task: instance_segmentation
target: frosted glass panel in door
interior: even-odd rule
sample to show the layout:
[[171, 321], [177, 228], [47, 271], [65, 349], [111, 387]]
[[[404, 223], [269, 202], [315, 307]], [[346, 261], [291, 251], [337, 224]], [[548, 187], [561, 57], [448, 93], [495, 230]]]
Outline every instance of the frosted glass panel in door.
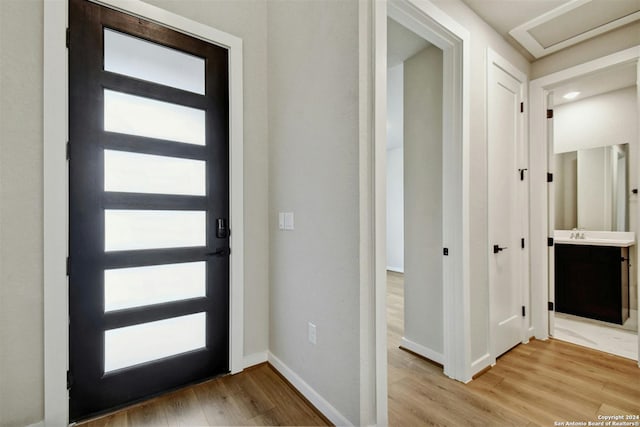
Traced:
[[206, 269], [205, 262], [196, 262], [113, 269], [105, 270], [104, 274], [105, 284], [104, 290], [105, 294], [105, 312], [123, 309], [206, 296]]
[[105, 212], [105, 250], [109, 251], [166, 248], [206, 246], [206, 213], [201, 211], [153, 210], [107, 210]]
[[105, 191], [165, 194], [188, 195], [204, 196], [206, 192], [206, 167], [204, 161], [135, 153], [122, 151], [104, 150]]
[[113, 72], [200, 94], [205, 94], [205, 63], [204, 59], [151, 42], [104, 28], [104, 70]]
[[104, 371], [108, 372], [175, 355], [206, 347], [206, 313], [197, 313], [195, 314], [135, 325], [105, 331], [104, 359], [105, 363]]
[[104, 89], [104, 129], [107, 131], [140, 136], [180, 142], [198, 145], [205, 145], [205, 111], [198, 109]]

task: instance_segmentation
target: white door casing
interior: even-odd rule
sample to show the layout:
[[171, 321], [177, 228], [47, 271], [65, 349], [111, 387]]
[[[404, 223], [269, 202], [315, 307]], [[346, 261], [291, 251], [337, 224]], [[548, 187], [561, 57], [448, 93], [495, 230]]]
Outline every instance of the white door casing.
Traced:
[[[361, 209], [361, 217], [372, 222], [369, 227], [361, 228], [361, 243], [370, 249], [371, 258], [365, 258], [360, 268], [365, 278], [370, 274], [375, 283], [375, 298], [362, 299], [364, 309], [361, 315], [374, 317], [376, 425], [388, 424], [387, 409], [386, 274], [386, 250], [384, 242], [386, 235], [386, 92], [387, 42], [386, 21], [389, 16], [436, 45], [443, 50], [444, 73], [443, 80], [443, 149], [445, 180], [448, 184], [443, 202], [451, 214], [442, 225], [445, 241], [451, 255], [444, 260], [443, 280], [445, 284], [443, 304], [447, 313], [444, 320], [446, 333], [444, 338], [445, 374], [465, 382], [471, 381], [472, 374], [470, 324], [469, 277], [469, 183], [470, 61], [470, 33], [428, 0], [394, 0], [389, 2], [374, 1], [371, 16], [367, 16], [368, 9], [361, 6], [361, 25], [365, 29], [361, 44], [367, 54], [361, 57], [364, 76], [372, 76], [371, 87], [373, 108], [370, 122], [363, 121], [360, 164], [361, 168], [361, 200], [373, 202]], [[372, 105], [366, 103], [360, 106], [366, 112]], [[361, 77], [361, 85], [368, 81]], [[373, 129], [370, 138], [367, 129]]]
[[[469, 136], [469, 84], [470, 74], [469, 59], [469, 32], [427, 0], [395, 0], [387, 2], [375, 2], [381, 13], [393, 19], [443, 51], [443, 246], [448, 249], [448, 256], [443, 256], [444, 350], [444, 375], [465, 382], [470, 381], [472, 374], [471, 358], [469, 280], [469, 227], [468, 184], [469, 162], [468, 158]], [[377, 116], [375, 142], [376, 150], [383, 150], [386, 144], [386, 99], [381, 97], [375, 100], [377, 108], [384, 104], [385, 112], [384, 117]], [[376, 76], [385, 76], [377, 82], [376, 97], [386, 94], [386, 69], [386, 54], [376, 70]], [[376, 290], [383, 288], [385, 261], [381, 257], [374, 262], [380, 267], [376, 277]], [[376, 189], [376, 199], [382, 201], [376, 211], [376, 217], [384, 218], [385, 187]], [[384, 31], [376, 27], [376, 45], [383, 45], [386, 53], [386, 26]], [[386, 177], [385, 169], [376, 164], [375, 176]], [[385, 314], [384, 299], [376, 308], [378, 315]], [[376, 235], [383, 239], [386, 232], [384, 228], [376, 229]], [[380, 56], [381, 50], [376, 49], [376, 55]]]
[[523, 254], [524, 250], [521, 239], [525, 238], [525, 222], [523, 216], [526, 191], [525, 174], [522, 157], [524, 142], [524, 95], [526, 78], [492, 51], [488, 51], [488, 97], [487, 120], [489, 219], [489, 244], [490, 318], [490, 348], [494, 359], [527, 338], [523, 334], [525, 322], [523, 310], [525, 306], [523, 286], [526, 282], [523, 272], [526, 261]]

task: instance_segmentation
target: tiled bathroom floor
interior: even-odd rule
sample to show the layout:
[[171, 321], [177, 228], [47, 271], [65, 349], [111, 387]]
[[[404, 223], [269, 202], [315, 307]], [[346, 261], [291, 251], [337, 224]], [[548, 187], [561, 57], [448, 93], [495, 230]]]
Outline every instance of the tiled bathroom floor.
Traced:
[[611, 326], [607, 326], [602, 322], [592, 321], [589, 319], [582, 319], [578, 317], [559, 313], [555, 313], [555, 325], [554, 338], [635, 360], [638, 360], [638, 336], [637, 332], [626, 329], [637, 329], [638, 319], [636, 310], [632, 310], [630, 319], [625, 323], [624, 328], [620, 326], [616, 327]]

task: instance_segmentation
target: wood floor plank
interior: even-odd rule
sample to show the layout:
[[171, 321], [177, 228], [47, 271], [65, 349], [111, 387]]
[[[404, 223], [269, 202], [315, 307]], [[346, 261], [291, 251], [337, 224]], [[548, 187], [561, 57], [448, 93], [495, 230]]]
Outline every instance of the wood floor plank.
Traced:
[[558, 402], [575, 410], [583, 414], [595, 415], [602, 402], [602, 388], [598, 386], [592, 388], [582, 382], [581, 386], [574, 384], [570, 381], [570, 384], [563, 383], [562, 379], [556, 378], [546, 374], [543, 370], [533, 371], [526, 371], [520, 366], [513, 368], [514, 365], [508, 365], [509, 361], [502, 361], [501, 372], [512, 381], [518, 382], [530, 387], [535, 393], [539, 390], [546, 390], [548, 394], [554, 396], [554, 402]]
[[166, 420], [170, 426], [206, 426], [208, 422], [196, 395], [192, 387], [169, 395], [164, 399]]
[[268, 412], [285, 420], [284, 423], [288, 425], [323, 425], [327, 424], [327, 420], [318, 415], [309, 404], [305, 404], [306, 400], [299, 395], [270, 365], [265, 365], [265, 369], [261, 369], [255, 373], [254, 378], [261, 386], [270, 399], [275, 402], [286, 402], [287, 406], [277, 405]]
[[210, 426], [286, 425], [298, 425], [321, 426], [330, 425], [309, 402], [303, 398], [266, 363], [234, 375], [229, 375], [179, 390], [100, 418], [77, 425], [84, 427], [136, 427], [191, 426], [195, 427]]
[[602, 404], [597, 413], [597, 415], [633, 415], [637, 416], [640, 415], [636, 412], [630, 411], [625, 410], [618, 407], [606, 404]]
[[273, 409], [276, 405], [255, 382], [253, 376], [243, 376], [238, 378], [241, 390], [233, 395], [236, 400], [249, 419]]
[[144, 427], [163, 427], [169, 425], [166, 417], [164, 400], [156, 398], [144, 404], [135, 406], [127, 411], [128, 415], [129, 426]]
[[234, 387], [228, 387], [226, 382], [221, 379], [218, 379], [194, 386], [194, 392], [201, 406], [207, 420], [209, 426], [221, 426], [226, 425], [233, 426], [246, 424], [247, 417], [243, 412], [230, 391]]
[[128, 412], [118, 412], [113, 414], [93, 420], [91, 420], [85, 424], [88, 427], [129, 427], [128, 418]]

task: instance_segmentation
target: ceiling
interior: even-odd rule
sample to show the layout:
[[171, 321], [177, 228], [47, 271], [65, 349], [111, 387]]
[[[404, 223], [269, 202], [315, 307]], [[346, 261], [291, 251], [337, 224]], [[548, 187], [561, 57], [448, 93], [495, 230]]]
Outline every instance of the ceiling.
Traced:
[[403, 143], [403, 68], [397, 66], [421, 51], [431, 45], [431, 44], [419, 36], [398, 23], [392, 19], [387, 18], [387, 60], [388, 76], [387, 105], [388, 109], [387, 114], [387, 150], [391, 149], [401, 147]]
[[640, 0], [462, 0], [508, 41], [530, 60], [536, 59], [634, 21], [640, 19]]
[[390, 68], [403, 62], [430, 45], [426, 40], [409, 30], [392, 19], [387, 18], [387, 67]]
[[[574, 79], [568, 82], [564, 82], [553, 88], [553, 101], [555, 106], [565, 104], [582, 100], [586, 98], [625, 88], [636, 85], [637, 75], [637, 68], [635, 63], [631, 63], [620, 66], [612, 67], [597, 73], [594, 73]], [[575, 98], [571, 100], [567, 100], [562, 97], [567, 93], [577, 91], [581, 93]]]

